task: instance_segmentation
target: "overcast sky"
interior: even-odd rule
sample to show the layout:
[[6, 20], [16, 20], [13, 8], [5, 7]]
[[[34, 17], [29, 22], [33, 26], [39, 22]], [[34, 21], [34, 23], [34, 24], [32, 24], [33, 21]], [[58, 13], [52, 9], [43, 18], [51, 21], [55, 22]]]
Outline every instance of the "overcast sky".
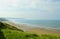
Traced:
[[10, 17], [15, 18], [20, 18], [33, 19], [60, 19], [60, 0], [0, 0], [0, 17], [8, 17], [12, 18]]

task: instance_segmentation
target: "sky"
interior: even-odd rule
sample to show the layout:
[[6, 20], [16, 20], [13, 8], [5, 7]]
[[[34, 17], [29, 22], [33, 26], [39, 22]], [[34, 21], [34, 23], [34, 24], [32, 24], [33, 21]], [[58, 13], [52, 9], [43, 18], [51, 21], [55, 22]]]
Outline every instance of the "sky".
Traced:
[[60, 0], [0, 0], [0, 17], [13, 18], [19, 18], [32, 19], [60, 19]]

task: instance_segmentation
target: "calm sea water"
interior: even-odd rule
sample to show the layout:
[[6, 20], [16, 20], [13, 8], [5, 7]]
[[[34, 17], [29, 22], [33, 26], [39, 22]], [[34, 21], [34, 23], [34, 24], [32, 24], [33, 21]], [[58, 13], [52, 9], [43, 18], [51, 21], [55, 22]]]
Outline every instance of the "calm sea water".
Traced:
[[34, 25], [37, 27], [40, 26], [38, 27], [50, 28], [60, 29], [60, 20], [32, 20], [20, 19], [10, 19], [17, 23], [23, 23], [27, 24]]

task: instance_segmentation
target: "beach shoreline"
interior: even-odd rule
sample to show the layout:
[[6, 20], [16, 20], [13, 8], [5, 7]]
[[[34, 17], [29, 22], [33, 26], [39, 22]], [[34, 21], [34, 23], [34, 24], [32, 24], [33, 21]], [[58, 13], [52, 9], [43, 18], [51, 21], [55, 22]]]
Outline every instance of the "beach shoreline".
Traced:
[[54, 34], [58, 35], [56, 34], [60, 35], [60, 30], [51, 29], [47, 29], [38, 27], [29, 27], [32, 25], [28, 26], [27, 24], [17, 24], [13, 22], [5, 22], [8, 24], [12, 25], [17, 28], [20, 29], [21, 29], [25, 32], [28, 33], [41, 34], [53, 34], [56, 35]]
[[[20, 24], [18, 25], [22, 25], [25, 31], [26, 32], [30, 33], [41, 34], [60, 34], [60, 30], [56, 29], [46, 28], [38, 27], [34, 27], [33, 25], [33, 27], [30, 25], [24, 24]], [[25, 29], [26, 29], [27, 30], [25, 30]]]

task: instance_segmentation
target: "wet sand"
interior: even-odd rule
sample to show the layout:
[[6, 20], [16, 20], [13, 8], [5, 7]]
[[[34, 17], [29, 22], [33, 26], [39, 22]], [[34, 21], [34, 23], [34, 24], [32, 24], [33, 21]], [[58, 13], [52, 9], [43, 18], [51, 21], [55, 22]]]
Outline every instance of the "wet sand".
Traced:
[[40, 28], [31, 28], [26, 32], [30, 33], [39, 34], [49, 34], [58, 35], [56, 34], [60, 35], [60, 31], [59, 30], [55, 31], [56, 30], [51, 30]]

